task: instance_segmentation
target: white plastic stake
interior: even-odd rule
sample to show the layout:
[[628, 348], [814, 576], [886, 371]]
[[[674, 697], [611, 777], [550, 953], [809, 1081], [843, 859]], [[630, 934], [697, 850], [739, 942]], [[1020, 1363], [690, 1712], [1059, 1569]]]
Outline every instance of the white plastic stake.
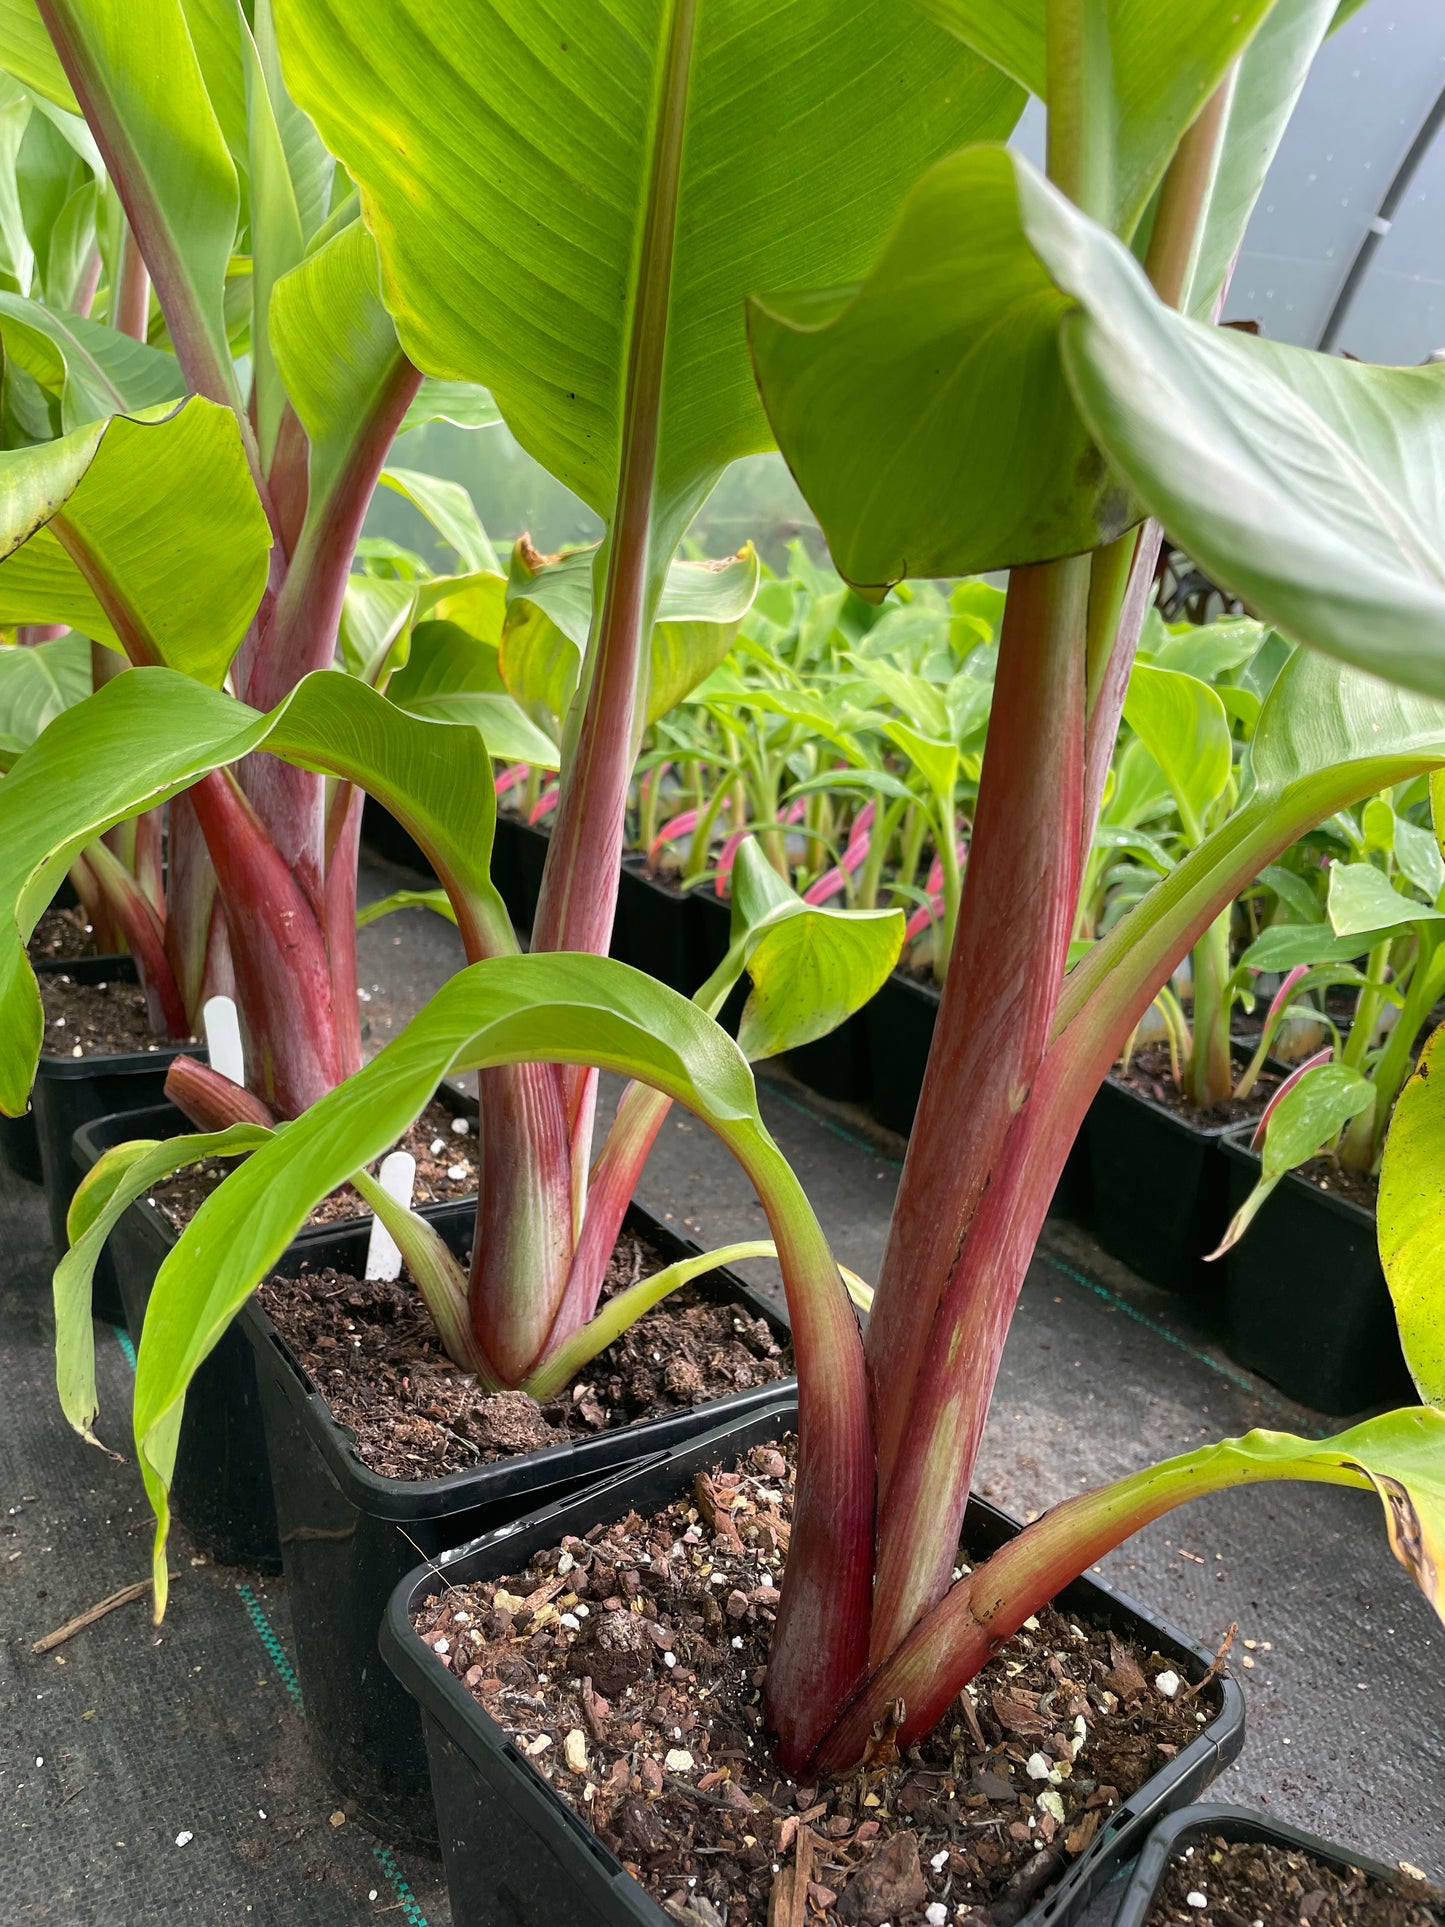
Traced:
[[217, 995], [208, 999], [203, 1007], [203, 1027], [211, 1067], [237, 1084], [245, 1084], [243, 1054], [236, 1005], [229, 996]]
[[[399, 1277], [402, 1266], [402, 1253], [378, 1216], [373, 1218], [364, 1276], [367, 1280], [388, 1281]], [[410, 1208], [417, 1162], [413, 1155], [404, 1151], [393, 1151], [382, 1162], [379, 1175], [380, 1186], [405, 1208]]]

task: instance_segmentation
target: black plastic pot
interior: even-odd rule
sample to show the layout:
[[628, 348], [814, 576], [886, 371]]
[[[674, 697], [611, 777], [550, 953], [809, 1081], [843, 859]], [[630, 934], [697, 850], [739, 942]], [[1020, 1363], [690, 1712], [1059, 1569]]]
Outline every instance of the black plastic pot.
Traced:
[[1221, 1266], [1205, 1264], [1205, 1255], [1218, 1245], [1229, 1219], [1229, 1180], [1221, 1146], [1243, 1128], [1236, 1124], [1201, 1126], [1177, 1115], [1164, 1106], [1124, 1085], [1111, 1073], [1094, 1099], [1085, 1125], [1093, 1192], [1093, 1230], [1103, 1248], [1149, 1282], [1181, 1293], [1222, 1289]]
[[[1401, 1349], [1391, 1298], [1379, 1258], [1374, 1214], [1356, 1202], [1323, 1190], [1292, 1171], [1284, 1176], [1226, 1260], [1226, 1347], [1236, 1362], [1265, 1377], [1297, 1401], [1328, 1414], [1349, 1414], [1371, 1407], [1413, 1401], [1414, 1391]], [[1224, 1144], [1231, 1212], [1244, 1202], [1260, 1174], [1260, 1159], [1241, 1138]]]
[[[777, 1406], [719, 1429], [409, 1574], [393, 1593], [381, 1633], [381, 1654], [422, 1710], [454, 1927], [551, 1927], [669, 1927], [669, 1919], [412, 1631], [411, 1615], [438, 1586], [498, 1578], [521, 1569], [535, 1552], [636, 1510], [645, 1514], [689, 1490], [695, 1473], [776, 1437], [795, 1423], [796, 1406]], [[1116, 1811], [1051, 1893], [1027, 1914], [1018, 1927], [1070, 1927], [1163, 1814], [1195, 1798], [1235, 1756], [1243, 1742], [1244, 1708], [1239, 1688], [1226, 1678], [1220, 1711], [1195, 1739]], [[1122, 1596], [1085, 1577], [1059, 1595], [1067, 1610], [1102, 1621], [1170, 1656], [1192, 1680], [1203, 1676], [1211, 1656]], [[966, 1522], [970, 1543], [990, 1550], [1018, 1532], [1014, 1520], [974, 1499]]]
[[868, 1007], [866, 1046], [869, 1058], [869, 1078], [872, 1111], [882, 1124], [906, 1137], [912, 1128], [939, 1009], [939, 990], [895, 971], [884, 984]]
[[362, 840], [374, 853], [393, 863], [433, 878], [435, 874], [429, 860], [409, 832], [374, 798], [368, 795], [363, 801]]
[[[41, 1051], [31, 1098], [54, 1248], [57, 1256], [67, 1249], [66, 1222], [69, 1205], [82, 1173], [72, 1151], [76, 1129], [99, 1118], [129, 1113], [162, 1103], [168, 1067], [183, 1050], [205, 1062], [205, 1046], [160, 1043], [146, 1050], [77, 1058]], [[64, 960], [39, 966], [41, 971], [63, 972], [79, 983], [137, 982], [134, 960], [127, 956]], [[124, 1315], [112, 1266], [104, 1253], [94, 1275], [93, 1296], [96, 1316], [117, 1321]]]
[[1111, 1927], [1145, 1927], [1169, 1864], [1185, 1849], [1213, 1835], [1231, 1842], [1261, 1842], [1294, 1852], [1305, 1852], [1344, 1874], [1354, 1868], [1397, 1888], [1400, 1870], [1272, 1819], [1255, 1810], [1223, 1805], [1192, 1804], [1162, 1817], [1145, 1843], [1134, 1868], [1118, 1879], [1119, 1901]]
[[703, 980], [693, 929], [695, 920], [693, 899], [649, 875], [639, 858], [626, 858], [621, 869], [610, 955], [647, 973], [682, 994], [691, 996]]
[[[596, 1436], [439, 1478], [404, 1482], [369, 1471], [352, 1450], [352, 1434], [337, 1422], [254, 1299], [238, 1319], [255, 1358], [295, 1646], [311, 1744], [332, 1780], [367, 1824], [390, 1838], [433, 1839], [435, 1827], [419, 1716], [415, 1704], [376, 1659], [376, 1633], [392, 1589], [420, 1556], [429, 1559], [634, 1463], [677, 1447], [728, 1419], [776, 1408], [793, 1390], [785, 1380]], [[361, 1266], [368, 1230], [334, 1226], [305, 1253], [312, 1268]], [[697, 1250], [634, 1205], [626, 1223], [670, 1260]], [[727, 1301], [743, 1300], [783, 1332], [777, 1311], [729, 1272], [716, 1272], [700, 1287]], [[438, 1207], [427, 1214], [459, 1254], [471, 1244], [473, 1207]]]

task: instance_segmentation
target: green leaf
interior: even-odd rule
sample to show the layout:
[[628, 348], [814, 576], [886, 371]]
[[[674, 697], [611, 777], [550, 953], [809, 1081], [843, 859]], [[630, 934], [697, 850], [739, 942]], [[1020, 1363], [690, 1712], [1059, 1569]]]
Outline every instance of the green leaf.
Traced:
[[[1108, 156], [1109, 184], [1108, 224], [1126, 237], [1132, 233], [1177, 145], [1275, 4], [1288, 15], [1296, 11], [1290, 0], [1249, 0], [1249, 4], [1221, 8], [1212, 0], [1175, 0], [1163, 11], [1148, 0], [1108, 0], [1090, 10], [1090, 27], [1100, 34], [1102, 59], [1090, 74], [1089, 113], [1100, 125], [1089, 130]], [[1047, 99], [1046, 0], [915, 0], [921, 10], [971, 44], [1041, 98]], [[1220, 216], [1220, 234], [1235, 234], [1222, 266], [1229, 266], [1264, 174], [1259, 154], [1267, 138], [1272, 153], [1303, 76], [1296, 81], [1281, 115], [1278, 96], [1286, 93], [1288, 80], [1281, 74], [1271, 89], [1253, 73], [1247, 56], [1243, 78], [1250, 82], [1245, 108], [1230, 129], [1254, 163], [1227, 177]], [[1294, 36], [1275, 35], [1265, 69], [1276, 68], [1294, 51]], [[1310, 0], [1311, 11], [1329, 17], [1329, 0]], [[1322, 24], [1308, 53], [1323, 35]]]
[[1151, 641], [1145, 659], [1157, 668], [1181, 671], [1214, 686], [1221, 678], [1245, 667], [1261, 648], [1269, 632], [1263, 625], [1245, 617], [1228, 617], [1200, 626], [1188, 624]]
[[31, 119], [31, 102], [22, 88], [7, 77], [0, 77], [0, 241], [3, 245], [5, 266], [22, 292], [28, 295], [34, 277], [35, 257], [20, 196], [17, 169], [22, 144]]
[[1132, 671], [1124, 706], [1124, 719], [1146, 746], [1170, 786], [1189, 844], [1200, 843], [1213, 808], [1227, 788], [1234, 763], [1230, 724], [1219, 696], [1208, 684], [1180, 671], [1136, 663]]
[[92, 1428], [98, 1409], [94, 1364], [93, 1273], [109, 1234], [128, 1205], [158, 1181], [203, 1158], [240, 1156], [272, 1138], [274, 1133], [255, 1125], [238, 1125], [214, 1134], [184, 1135], [163, 1141], [137, 1140], [111, 1147], [85, 1175], [70, 1204], [68, 1223], [69, 1246], [53, 1275], [57, 1388], [62, 1411], [74, 1429], [94, 1444]]
[[[315, 524], [333, 491], [342, 482], [359, 434], [373, 418], [381, 397], [404, 364], [393, 325], [380, 301], [375, 248], [365, 229], [355, 221], [277, 281], [270, 305], [270, 338], [280, 378], [310, 441], [308, 522]], [[455, 489], [471, 509], [464, 491], [428, 478], [407, 478], [431, 484], [433, 490]], [[417, 500], [397, 477], [391, 484]], [[486, 561], [475, 562], [464, 556], [468, 567], [495, 565]]]
[[[267, 39], [273, 56], [270, 74], [246, 22], [233, 22], [232, 37], [240, 42], [244, 60], [244, 120], [246, 131], [245, 165], [249, 168], [252, 302], [251, 345], [254, 373], [253, 393], [258, 445], [263, 469], [269, 470], [287, 397], [277, 368], [269, 321], [273, 291], [280, 279], [300, 263], [306, 245], [301, 214], [276, 113], [280, 84], [269, 33]], [[257, 26], [269, 26], [269, 6], [263, 0]], [[269, 82], [276, 79], [278, 95], [273, 97]]]
[[466, 570], [497, 572], [500, 566], [495, 552], [464, 486], [417, 471], [391, 467], [382, 470], [378, 481], [410, 501], [448, 545], [454, 547]]
[[92, 693], [90, 642], [85, 637], [71, 633], [46, 642], [23, 646], [0, 646], [0, 769], [7, 768], [56, 716]]
[[1351, 764], [1380, 770], [1376, 791], [1399, 779], [1389, 772], [1422, 758], [1428, 765], [1445, 747], [1445, 703], [1386, 683], [1372, 675], [1337, 665], [1307, 650], [1296, 651], [1279, 673], [1264, 707], [1249, 756], [1258, 790], [1273, 797], [1312, 774]]
[[219, 684], [259, 602], [267, 577], [272, 536], [250, 476], [235, 417], [229, 409], [195, 397], [167, 415], [116, 416], [40, 446], [0, 454], [0, 623], [64, 622], [118, 649], [128, 642], [142, 657], [184, 670], [204, 682]]
[[1327, 906], [1330, 922], [1338, 936], [1349, 938], [1363, 932], [1384, 933], [1421, 921], [1445, 921], [1445, 914], [1395, 890], [1383, 872], [1370, 863], [1335, 863], [1330, 870]]
[[262, 748], [302, 767], [357, 783], [380, 801], [419, 843], [462, 914], [474, 945], [506, 953], [516, 942], [489, 873], [496, 798], [487, 746], [472, 727], [413, 719], [355, 678], [329, 670], [308, 676], [267, 716], [169, 669], [127, 671], [57, 718], [0, 783], [0, 1108], [13, 1115], [23, 1111], [42, 1037], [42, 1011], [24, 945], [75, 853], [105, 830], [174, 796], [206, 773]]
[[613, 960], [570, 953], [491, 959], [460, 971], [374, 1059], [253, 1155], [205, 1201], [159, 1270], [150, 1300], [135, 1384], [134, 1431], [164, 1540], [168, 1483], [181, 1402], [194, 1371], [320, 1198], [395, 1142], [420, 1112], [444, 1075], [484, 1066], [533, 1061], [594, 1065], [639, 1078], [696, 1113], [735, 1151], [755, 1181], [763, 1172], [807, 1210], [760, 1118], [753, 1079], [736, 1045], [695, 1005], [645, 975]]
[[[905, 189], [925, 164], [968, 139], [1007, 134], [1022, 98], [1008, 80], [895, 0], [866, 0], [842, 14], [827, 0], [798, 0], [781, 15], [770, 0], [741, 0], [724, 11], [654, 0], [623, 0], [611, 9], [569, 0], [523, 18], [488, 0], [362, 0], [343, 9], [323, 0], [288, 5], [280, 24], [289, 85], [357, 182], [382, 257], [387, 299], [410, 357], [429, 373], [484, 383], [524, 447], [609, 522], [619, 496], [628, 370], [645, 339], [647, 402], [629, 455], [649, 468], [656, 560], [666, 557], [726, 463], [770, 445], [745, 354], [742, 302], [751, 289], [796, 280], [834, 284], [862, 270]], [[771, 72], [787, 76], [781, 95], [755, 85], [757, 49], [766, 45]]]
[[0, 68], [49, 101], [73, 115], [78, 112], [77, 103], [34, 0], [0, 0]]
[[1445, 864], [1432, 831], [1421, 827], [1402, 817], [1395, 820], [1393, 849], [1400, 870], [1410, 883], [1430, 901], [1435, 902], [1445, 885]]
[[1259, 1179], [1234, 1215], [1219, 1246], [1209, 1256], [1216, 1259], [1236, 1245], [1285, 1174], [1309, 1161], [1329, 1146], [1346, 1123], [1375, 1104], [1375, 1089], [1368, 1077], [1341, 1063], [1326, 1063], [1306, 1071], [1277, 1097], [1269, 1110]]
[[1117, 537], [1140, 513], [1103, 462], [1072, 400], [1060, 355], [1059, 330], [1069, 304], [1026, 237], [1030, 201], [1061, 197], [1009, 150], [983, 147], [953, 155], [926, 174], [911, 193], [876, 263], [860, 287], [754, 298], [749, 323], [758, 380], [777, 441], [828, 538], [832, 559], [845, 577], [873, 597], [900, 578], [973, 574], [1092, 549]]
[[717, 561], [673, 561], [665, 577], [651, 639], [646, 721], [650, 725], [677, 705], [725, 658], [757, 591], [760, 563], [750, 542], [737, 555]]
[[1367, 954], [1383, 933], [1371, 930], [1342, 937], [1333, 935], [1329, 923], [1315, 921], [1310, 923], [1280, 923], [1268, 926], [1240, 957], [1240, 968], [1272, 973], [1286, 972], [1298, 966], [1352, 961]]
[[731, 909], [729, 955], [697, 997], [704, 1007], [715, 1012], [744, 968], [752, 985], [740, 1022], [737, 1042], [751, 1063], [827, 1036], [875, 994], [898, 962], [906, 921], [902, 910], [848, 910], [805, 903], [778, 874], [750, 836], [737, 847], [730, 879]]
[[1260, 872], [1259, 881], [1272, 891], [1291, 922], [1321, 924], [1324, 920], [1322, 907], [1319, 902], [1313, 885], [1281, 864], [1271, 864]]
[[[86, 76], [84, 107], [158, 283], [174, 345], [192, 386], [213, 400], [242, 405], [231, 361], [224, 309], [224, 293], [237, 227], [239, 196], [237, 173], [203, 76], [186, 10], [178, 0], [147, 0], [140, 8], [125, 0], [47, 0], [50, 28], [57, 45]], [[228, 69], [241, 79], [239, 38]], [[206, 26], [204, 5], [193, 11], [198, 30]], [[217, 36], [208, 30], [201, 43], [212, 50]]]
[[1060, 286], [1080, 304], [1063, 325], [1063, 354], [1078, 405], [1110, 463], [1208, 575], [1291, 638], [1430, 695], [1445, 695], [1445, 493], [1438, 484], [1445, 457], [1445, 366], [1379, 368], [1202, 325], [1161, 305], [1129, 251], [1046, 188], [1029, 201], [1029, 235]]
[[557, 744], [531, 720], [503, 683], [496, 649], [450, 621], [427, 621], [413, 628], [408, 662], [393, 677], [387, 691], [389, 699], [409, 713], [424, 719], [470, 724], [480, 730], [491, 755], [505, 761], [524, 761], [549, 770], [558, 767]]
[[106, 416], [140, 411], [181, 399], [185, 386], [175, 357], [79, 315], [57, 313], [19, 295], [0, 293], [0, 335], [5, 355], [60, 401], [62, 432], [67, 433]]
[[386, 688], [389, 673], [405, 661], [409, 645], [409, 630], [416, 599], [414, 584], [396, 579], [352, 574], [346, 583], [338, 640], [342, 659], [349, 673], [374, 686]]
[[468, 430], [501, 425], [500, 412], [485, 389], [474, 383], [441, 380], [426, 376], [402, 421], [397, 434], [440, 420]]
[[356, 915], [356, 926], [359, 930], [386, 915], [413, 908], [424, 908], [456, 924], [456, 912], [444, 889], [426, 891], [405, 890], [394, 892], [382, 899], [359, 906]]
[[1385, 1142], [1377, 1206], [1377, 1225], [1380, 1256], [1393, 1299], [1405, 1357], [1422, 1398], [1435, 1407], [1445, 1406], [1445, 1042], [1445, 1026], [1433, 1033], [1396, 1104]]

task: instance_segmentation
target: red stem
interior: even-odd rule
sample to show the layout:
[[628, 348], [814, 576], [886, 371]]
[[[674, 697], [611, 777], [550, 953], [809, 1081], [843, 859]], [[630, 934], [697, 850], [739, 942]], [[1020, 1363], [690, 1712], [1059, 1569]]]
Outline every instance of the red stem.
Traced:
[[160, 916], [125, 866], [100, 839], [87, 852], [89, 870], [115, 926], [119, 928], [134, 959], [145, 994], [152, 1030], [158, 1035], [179, 1038], [190, 1036], [190, 1026], [185, 1004], [166, 955], [164, 929]]
[[164, 1088], [166, 1097], [203, 1131], [218, 1131], [239, 1123], [251, 1123], [273, 1128], [277, 1120], [267, 1105], [250, 1091], [202, 1062], [183, 1053], [175, 1059], [168, 1070]]
[[1089, 563], [1083, 558], [1012, 573], [1001, 636], [992, 717], [956, 933], [916, 1120], [891, 1224], [866, 1343], [878, 1438], [880, 1491], [886, 1504], [919, 1380], [924, 1377], [936, 1309], [959, 1262], [969, 1226], [1048, 1041], [1077, 895], [1083, 752], [1083, 645]]

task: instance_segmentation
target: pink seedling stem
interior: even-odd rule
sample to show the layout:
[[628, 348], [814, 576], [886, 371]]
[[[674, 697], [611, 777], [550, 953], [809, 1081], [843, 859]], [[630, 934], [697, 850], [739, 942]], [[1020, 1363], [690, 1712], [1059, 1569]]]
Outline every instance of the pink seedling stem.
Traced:
[[695, 829], [698, 818], [698, 810], [689, 809], [668, 820], [657, 832], [648, 848], [647, 857], [649, 866], [654, 864], [658, 853], [664, 844], [676, 841], [689, 834]]
[[555, 810], [559, 802], [560, 790], [558, 785], [554, 783], [543, 792], [529, 814], [528, 822], [534, 825]]
[[506, 766], [498, 772], [494, 780], [495, 793], [499, 798], [526, 781], [530, 774], [530, 766], [524, 763], [515, 763]]
[[860, 810], [851, 827], [848, 843], [839, 862], [816, 880], [804, 894], [804, 900], [814, 905], [823, 905], [845, 888], [847, 880], [866, 860], [870, 847], [876, 805], [870, 801]]

